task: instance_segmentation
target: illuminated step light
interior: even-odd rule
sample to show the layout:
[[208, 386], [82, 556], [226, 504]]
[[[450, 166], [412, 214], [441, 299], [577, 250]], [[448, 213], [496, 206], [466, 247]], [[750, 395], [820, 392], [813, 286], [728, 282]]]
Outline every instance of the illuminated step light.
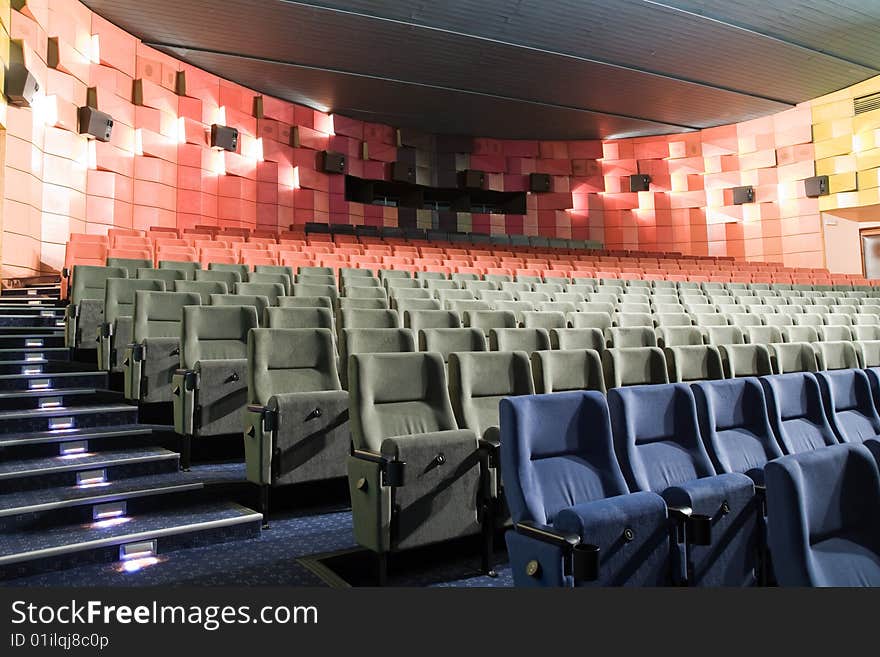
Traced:
[[38, 408], [42, 409], [59, 408], [63, 406], [63, 397], [46, 397], [39, 400], [38, 404]]
[[25, 354], [25, 361], [39, 361], [44, 360], [44, 353], [40, 352], [31, 353]]
[[141, 541], [120, 545], [119, 560], [124, 561], [135, 559], [141, 559], [147, 557], [155, 557], [157, 550], [157, 543], [155, 539]]
[[43, 339], [25, 339], [25, 347], [28, 348], [41, 347], [45, 344]]
[[51, 431], [69, 429], [75, 427], [75, 422], [73, 416], [63, 416], [65, 417], [51, 418], [48, 422], [48, 429]]
[[34, 379], [34, 380], [29, 381], [28, 389], [33, 390], [41, 390], [50, 389], [52, 386], [52, 379]]
[[93, 520], [98, 521], [119, 518], [126, 515], [127, 511], [127, 503], [124, 501], [117, 501], [94, 505], [92, 511]]
[[24, 366], [21, 373], [24, 375], [30, 375], [39, 374], [43, 372], [42, 366]]
[[105, 468], [83, 471], [76, 473], [76, 483], [78, 487], [91, 487], [108, 485], [107, 477], [107, 473]]
[[56, 316], [54, 312], [52, 311], [41, 311], [40, 314], [41, 317], [54, 317]]
[[88, 445], [87, 441], [73, 441], [60, 445], [59, 452], [62, 457], [80, 456], [87, 453], [88, 449]]
[[35, 289], [31, 289], [27, 290], [27, 295], [32, 296], [36, 296], [37, 294], [37, 290]]

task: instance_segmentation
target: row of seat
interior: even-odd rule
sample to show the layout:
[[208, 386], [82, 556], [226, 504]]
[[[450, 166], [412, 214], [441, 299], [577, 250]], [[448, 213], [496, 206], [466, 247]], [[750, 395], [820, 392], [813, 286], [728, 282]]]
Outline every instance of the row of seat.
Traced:
[[[515, 582], [518, 586], [649, 585], [676, 583], [711, 586], [777, 582], [784, 585], [860, 585], [880, 583], [880, 549], [876, 521], [880, 507], [880, 480], [875, 459], [859, 443], [866, 442], [880, 455], [880, 421], [863, 370], [843, 370], [818, 374], [800, 373], [697, 383], [644, 386], [609, 391], [607, 398], [596, 391], [513, 397], [502, 400], [500, 452], [505, 494], [516, 528], [506, 536]], [[821, 469], [827, 463], [857, 463], [867, 481], [849, 482], [849, 468]], [[811, 480], [824, 484], [806, 497], [800, 490]]]

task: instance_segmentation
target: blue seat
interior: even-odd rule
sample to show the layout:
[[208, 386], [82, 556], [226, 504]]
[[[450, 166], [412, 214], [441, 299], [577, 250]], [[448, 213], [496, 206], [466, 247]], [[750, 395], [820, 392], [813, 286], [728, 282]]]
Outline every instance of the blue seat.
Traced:
[[670, 583], [670, 541], [666, 505], [661, 496], [646, 492], [630, 494], [614, 455], [607, 405], [603, 395], [592, 390], [504, 398], [500, 403], [501, 464], [504, 475], [504, 490], [515, 528], [507, 534], [507, 545], [516, 586], [628, 585], [633, 586], [660, 585]]
[[866, 367], [864, 371], [868, 377], [869, 382], [875, 407], [880, 407], [880, 367]]
[[822, 392], [825, 409], [830, 423], [836, 435], [841, 442], [858, 443], [880, 435], [880, 418], [875, 407], [867, 374], [863, 370], [847, 369], [821, 372], [815, 374]]
[[783, 374], [761, 377], [760, 381], [764, 390], [770, 424], [784, 453], [789, 454], [803, 452], [838, 443], [836, 436], [827, 418], [818, 381], [811, 372], [794, 372]]
[[693, 393], [688, 385], [678, 383], [609, 390], [608, 400], [616, 454], [631, 491], [655, 491], [664, 497], [672, 515], [678, 522], [678, 557], [684, 561], [676, 565], [679, 573], [686, 573], [688, 583], [699, 586], [737, 586], [754, 584], [756, 580], [759, 508], [752, 479], [740, 473], [717, 474], [701, 439]]
[[848, 444], [786, 456], [768, 464], [766, 469], [769, 543], [774, 556], [777, 581], [784, 586], [880, 586], [880, 473], [875, 459], [864, 445]]
[[763, 469], [767, 462], [783, 455], [769, 423], [763, 390], [758, 379], [753, 377], [703, 382], [691, 385], [697, 409], [701, 433], [705, 445], [716, 471], [724, 473], [738, 472], [748, 475], [756, 484], [763, 485]]

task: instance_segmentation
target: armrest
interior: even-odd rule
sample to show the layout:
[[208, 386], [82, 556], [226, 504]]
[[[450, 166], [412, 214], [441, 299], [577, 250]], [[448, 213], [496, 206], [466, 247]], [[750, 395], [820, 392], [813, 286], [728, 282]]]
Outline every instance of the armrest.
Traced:
[[594, 544], [582, 543], [579, 535], [560, 532], [549, 526], [530, 521], [516, 523], [515, 530], [518, 534], [552, 545], [562, 550], [565, 556], [566, 570], [576, 581], [594, 581], [598, 579], [599, 573], [599, 566], [600, 548]]
[[404, 469], [406, 462], [393, 459], [371, 452], [363, 450], [352, 449], [351, 456], [358, 459], [374, 463], [380, 466], [382, 474], [382, 485], [388, 487], [398, 487], [403, 485], [404, 479]]
[[675, 522], [679, 529], [678, 538], [680, 543], [684, 540], [693, 545], [707, 546], [711, 544], [711, 528], [712, 520], [710, 516], [702, 514], [695, 514], [690, 506], [667, 506], [668, 516]]
[[485, 431], [483, 437], [478, 440], [479, 448], [488, 455], [489, 461], [489, 467], [500, 467], [500, 428], [496, 426], [492, 426]]
[[134, 343], [130, 343], [127, 348], [131, 355], [131, 360], [135, 362], [143, 362], [145, 359], [145, 350], [143, 344]]
[[568, 549], [573, 549], [576, 545], [580, 544], [581, 539], [577, 534], [563, 533], [549, 526], [531, 521], [523, 521], [515, 524], [515, 531], [525, 536], [560, 547]]
[[[247, 404], [247, 412], [259, 416], [261, 419], [263, 431], [271, 432], [277, 429], [277, 412], [262, 405], [258, 404]], [[254, 428], [251, 427], [248, 435], [253, 436]]]
[[[173, 377], [181, 377], [182, 381], [183, 391], [189, 392], [195, 390], [198, 384], [198, 379], [197, 374], [195, 371], [183, 368], [175, 370]], [[182, 391], [179, 386], [173, 389], [172, 391], [174, 395], [179, 396]]]
[[100, 325], [99, 330], [99, 337], [105, 339], [110, 338], [113, 334], [113, 324], [105, 322]]

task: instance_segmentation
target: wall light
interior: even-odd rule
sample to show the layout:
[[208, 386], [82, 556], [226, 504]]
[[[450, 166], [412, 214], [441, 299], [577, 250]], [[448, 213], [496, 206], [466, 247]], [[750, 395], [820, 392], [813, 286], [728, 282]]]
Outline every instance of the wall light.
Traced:
[[143, 136], [142, 129], [139, 128], [134, 130], [134, 155], [139, 156], [143, 156]]
[[100, 64], [100, 38], [98, 34], [94, 34], [91, 36], [90, 53], [90, 57], [91, 63], [96, 64]]

